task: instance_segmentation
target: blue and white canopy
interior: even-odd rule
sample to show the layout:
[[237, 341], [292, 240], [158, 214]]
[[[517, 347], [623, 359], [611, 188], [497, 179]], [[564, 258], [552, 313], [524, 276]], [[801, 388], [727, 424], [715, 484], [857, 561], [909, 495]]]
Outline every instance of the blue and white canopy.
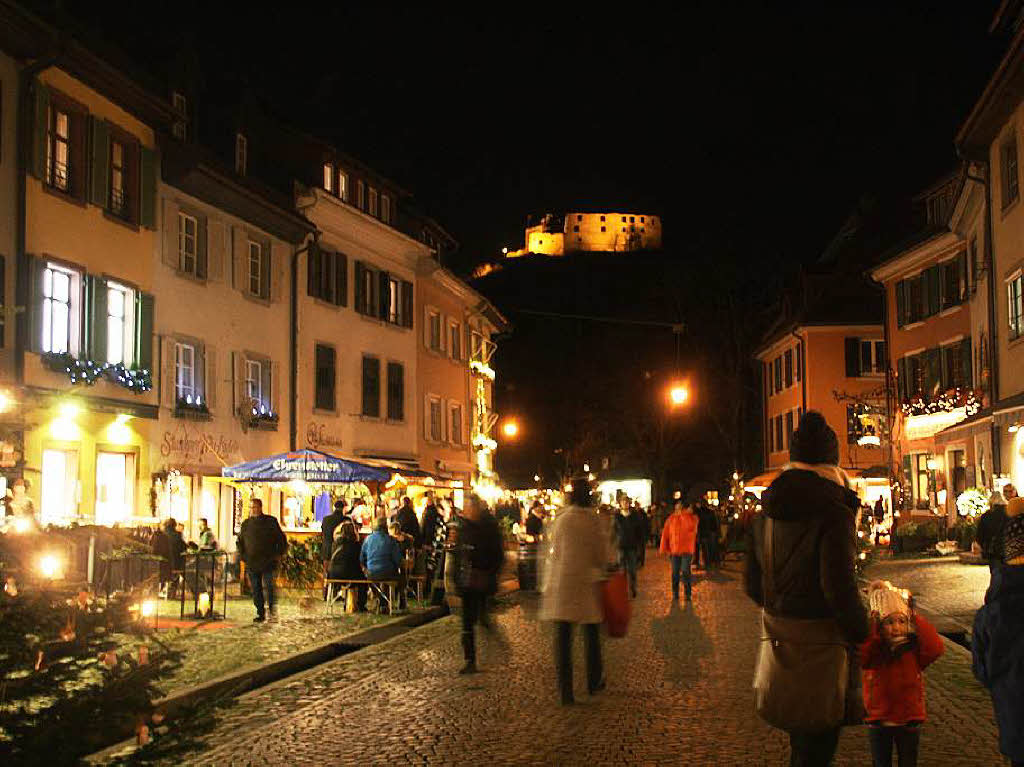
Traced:
[[296, 480], [325, 483], [342, 483], [380, 481], [388, 481], [393, 474], [392, 470], [343, 459], [316, 450], [304, 449], [271, 456], [222, 468], [222, 476], [240, 481], [257, 482], [284, 482]]

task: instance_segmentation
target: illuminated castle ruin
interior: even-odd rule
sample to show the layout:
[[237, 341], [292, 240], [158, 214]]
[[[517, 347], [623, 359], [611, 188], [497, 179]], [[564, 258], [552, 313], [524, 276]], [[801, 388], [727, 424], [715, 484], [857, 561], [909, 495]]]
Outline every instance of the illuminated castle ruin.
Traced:
[[525, 247], [519, 250], [507, 252], [507, 257], [517, 257], [532, 253], [557, 256], [575, 252], [629, 252], [660, 249], [662, 245], [661, 217], [647, 214], [604, 212], [573, 212], [562, 215], [546, 214], [525, 229]]

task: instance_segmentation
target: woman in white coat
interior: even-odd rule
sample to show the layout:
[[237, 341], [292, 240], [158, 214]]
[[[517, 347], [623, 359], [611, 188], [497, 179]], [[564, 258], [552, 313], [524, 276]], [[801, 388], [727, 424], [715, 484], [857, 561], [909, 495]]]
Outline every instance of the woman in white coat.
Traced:
[[543, 545], [547, 554], [542, 583], [540, 619], [555, 622], [555, 656], [562, 705], [573, 704], [572, 633], [573, 624], [583, 624], [586, 652], [588, 690], [592, 695], [605, 688], [602, 664], [599, 629], [602, 618], [600, 587], [611, 555], [610, 532], [607, 522], [597, 515], [591, 505], [591, 490], [587, 478], [573, 480], [569, 505], [563, 508], [549, 525]]

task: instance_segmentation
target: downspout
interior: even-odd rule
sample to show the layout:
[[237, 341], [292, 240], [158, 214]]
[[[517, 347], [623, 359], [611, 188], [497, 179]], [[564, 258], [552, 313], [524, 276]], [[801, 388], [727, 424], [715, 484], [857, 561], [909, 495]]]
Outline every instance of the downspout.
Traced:
[[63, 56], [58, 45], [58, 53], [29, 64], [19, 72], [18, 110], [19, 114], [16, 123], [16, 144], [15, 153], [17, 158], [15, 248], [15, 306], [24, 308], [16, 318], [14, 346], [15, 350], [15, 378], [19, 385], [24, 384], [24, 359], [29, 325], [28, 298], [28, 276], [24, 271], [27, 237], [27, 176], [29, 164], [29, 154], [32, 148], [32, 133], [31, 128], [34, 124], [35, 112], [29, 93], [32, 81], [38, 73], [58, 63]]
[[[293, 250], [290, 267], [290, 308], [289, 329], [290, 337], [289, 360], [289, 451], [297, 450], [298, 368], [298, 292], [297, 285], [299, 256], [313, 247], [317, 247], [320, 234], [319, 230], [314, 230], [312, 235], [313, 239], [304, 246]], [[297, 203], [296, 207], [301, 215], [316, 204], [316, 198], [314, 194], [312, 202], [305, 204]]]
[[[984, 175], [980, 177], [967, 174], [967, 179], [983, 184], [985, 199], [985, 230], [984, 253], [985, 263], [988, 273], [988, 317], [990, 352], [989, 356], [990, 372], [989, 389], [990, 407], [994, 410], [999, 399], [998, 372], [998, 342], [997, 299], [992, 218], [992, 197], [990, 181], [991, 174], [988, 160], [976, 161], [985, 168]], [[992, 459], [992, 476], [1001, 474], [1001, 451], [999, 427], [994, 416], [990, 428]]]

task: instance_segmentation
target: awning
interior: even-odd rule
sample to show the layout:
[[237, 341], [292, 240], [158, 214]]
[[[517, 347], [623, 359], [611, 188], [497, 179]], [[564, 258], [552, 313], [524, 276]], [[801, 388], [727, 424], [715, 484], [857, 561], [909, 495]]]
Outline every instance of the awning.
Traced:
[[778, 477], [782, 470], [781, 468], [767, 471], [761, 474], [743, 482], [745, 487], [767, 487]]
[[298, 480], [310, 482], [337, 483], [388, 481], [393, 474], [392, 470], [344, 459], [317, 450], [306, 449], [275, 455], [222, 468], [222, 476], [240, 481], [253, 482], [284, 482]]

